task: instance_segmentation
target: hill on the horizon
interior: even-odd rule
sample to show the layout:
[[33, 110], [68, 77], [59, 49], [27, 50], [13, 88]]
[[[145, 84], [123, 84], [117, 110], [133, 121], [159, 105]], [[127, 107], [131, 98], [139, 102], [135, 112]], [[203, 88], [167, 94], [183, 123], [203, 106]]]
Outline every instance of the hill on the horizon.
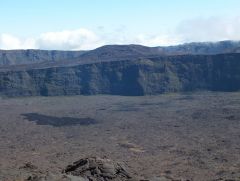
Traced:
[[240, 91], [240, 59], [239, 48], [240, 42], [224, 41], [216, 43], [193, 43], [176, 46], [164, 47], [147, 47], [139, 45], [108, 45], [89, 51], [54, 51], [32, 50], [23, 50], [1, 51], [0, 62], [2, 62], [0, 69], [0, 95], [13, 96], [37, 96], [42, 95], [46, 96], [65, 95], [78, 95], [82, 94], [86, 95], [95, 94], [134, 95], [138, 95], [155, 94], [171, 92], [181, 92], [201, 90], [218, 91]]
[[208, 55], [213, 54], [234, 53], [238, 53], [240, 49], [240, 41], [222, 41], [220, 42], [214, 42], [188, 43], [179, 45], [162, 47], [150, 47], [139, 45], [107, 45], [97, 48], [93, 50], [85, 51], [70, 51], [48, 50], [36, 50], [32, 49], [26, 50], [0, 50], [0, 66], [19, 65], [29, 64], [33, 64], [45, 62], [52, 62], [56, 63], [62, 61], [68, 62], [77, 61], [84, 59], [88, 59], [90, 62], [94, 60], [100, 61], [103, 60], [108, 60], [110, 61], [115, 59], [140, 57], [159, 56], [181, 55], [190, 54], [203, 54]]

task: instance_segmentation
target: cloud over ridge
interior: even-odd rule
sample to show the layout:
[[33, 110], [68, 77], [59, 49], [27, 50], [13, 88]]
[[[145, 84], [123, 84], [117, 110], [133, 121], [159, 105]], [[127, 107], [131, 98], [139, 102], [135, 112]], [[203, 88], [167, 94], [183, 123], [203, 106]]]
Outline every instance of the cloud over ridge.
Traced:
[[99, 31], [94, 31], [89, 29], [83, 28], [72, 30], [67, 30], [52, 32], [46, 32], [41, 34], [36, 37], [24, 38], [20, 38], [15, 36], [8, 33], [0, 34], [0, 49], [36, 49], [59, 50], [87, 50], [96, 48], [103, 45], [110, 44], [140, 44], [148, 46], [162, 46], [173, 45], [181, 43], [201, 41], [210, 41], [233, 40], [240, 40], [240, 16], [236, 17], [228, 18], [217, 17], [205, 18], [196, 18], [180, 22], [174, 30], [168, 31], [164, 33], [154, 34], [146, 34], [140, 33], [132, 35], [123, 30], [119, 30], [114, 32], [108, 33], [102, 33]]

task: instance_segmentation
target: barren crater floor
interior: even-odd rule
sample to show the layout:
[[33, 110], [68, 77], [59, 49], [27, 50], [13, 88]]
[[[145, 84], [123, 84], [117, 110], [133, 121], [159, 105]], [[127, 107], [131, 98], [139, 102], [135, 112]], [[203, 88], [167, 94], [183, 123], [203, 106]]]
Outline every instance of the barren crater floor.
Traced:
[[31, 170], [24, 169], [23, 165], [29, 162], [43, 172], [59, 173], [67, 165], [81, 158], [89, 156], [107, 157], [121, 163], [135, 174], [148, 178], [156, 177], [163, 175], [173, 179], [202, 181], [215, 180], [240, 180], [240, 93], [214, 92], [196, 92], [198, 93], [175, 94], [164, 94], [157, 96], [150, 96], [134, 97], [98, 95], [94, 96], [72, 96], [50, 97], [0, 98], [0, 180], [23, 178], [31, 174]]

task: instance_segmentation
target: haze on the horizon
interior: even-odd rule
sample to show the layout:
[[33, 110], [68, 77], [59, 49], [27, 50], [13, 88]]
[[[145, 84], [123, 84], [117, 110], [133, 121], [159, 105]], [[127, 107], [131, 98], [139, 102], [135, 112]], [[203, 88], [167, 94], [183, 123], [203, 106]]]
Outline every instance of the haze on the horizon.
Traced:
[[15, 0], [7, 0], [0, 3], [0, 21], [1, 25], [0, 32], [0, 49], [44, 49], [67, 50], [82, 50], [91, 49], [108, 44], [140, 44], [148, 46], [158, 46], [173, 45], [181, 43], [192, 42], [231, 40], [240, 40], [240, 15], [239, 10], [240, 4], [240, 0], [198, 0], [194, 1], [190, 0], [171, 0], [167, 1], [163, 0], [123, 0], [119, 1], [109, 0], [45, 0], [37, 1], [23, 0], [19, 1]]

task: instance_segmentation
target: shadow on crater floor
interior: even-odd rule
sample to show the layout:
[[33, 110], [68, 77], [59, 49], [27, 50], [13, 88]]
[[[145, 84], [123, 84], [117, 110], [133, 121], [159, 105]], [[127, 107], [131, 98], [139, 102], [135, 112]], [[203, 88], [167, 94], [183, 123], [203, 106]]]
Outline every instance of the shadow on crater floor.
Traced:
[[51, 116], [35, 113], [28, 113], [24, 114], [21, 114], [29, 121], [36, 122], [37, 125], [50, 125], [56, 127], [68, 126], [79, 125], [86, 126], [99, 123], [94, 119], [90, 118], [82, 118], [64, 117], [59, 117]]

